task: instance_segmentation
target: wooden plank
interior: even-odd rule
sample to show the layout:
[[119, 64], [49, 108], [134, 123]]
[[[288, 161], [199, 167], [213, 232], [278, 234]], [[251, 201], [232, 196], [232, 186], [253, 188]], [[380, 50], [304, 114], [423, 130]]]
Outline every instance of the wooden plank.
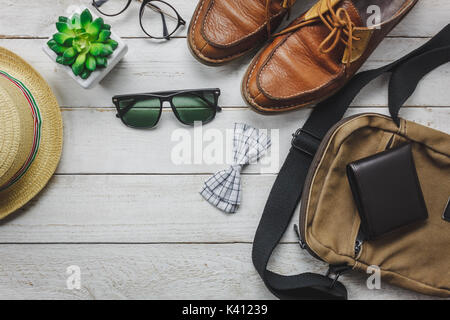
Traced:
[[[0, 245], [0, 255], [2, 259], [0, 267], [0, 299], [196, 299], [270, 299], [274, 298], [264, 286], [251, 263], [251, 244], [203, 245], [56, 245]], [[289, 275], [299, 272], [316, 272], [325, 273], [327, 267], [299, 249], [297, 245], [282, 245], [277, 252], [269, 269]], [[347, 285], [350, 299], [428, 299], [429, 297], [394, 287], [382, 282], [382, 290], [370, 290], [365, 286], [367, 275], [350, 273], [339, 279]], [[81, 289], [68, 290], [66, 282], [68, 277], [66, 269], [73, 264], [81, 268]]]
[[[50, 0], [39, 0], [38, 2], [31, 0], [20, 1], [8, 0], [3, 0], [4, 4], [2, 10], [2, 18], [0, 21], [0, 34], [8, 36], [23, 37], [47, 37], [55, 32], [55, 26], [58, 16], [67, 16], [71, 6], [75, 6], [87, 7], [95, 14], [102, 17], [105, 21], [113, 26], [113, 31], [122, 37], [142, 37], [146, 36], [139, 25], [139, 10], [140, 2], [133, 0], [127, 11], [116, 17], [109, 17], [103, 16], [96, 11], [89, 0], [64, 0], [60, 1]], [[174, 0], [170, 2], [179, 12], [182, 17], [189, 21], [192, 14], [195, 8], [196, 0]], [[15, 28], [8, 21], [13, 21], [22, 16], [25, 11], [27, 15], [27, 19], [23, 19]], [[187, 28], [179, 33], [180, 36], [185, 36]]]
[[[292, 113], [275, 116], [265, 116], [246, 109], [228, 109], [218, 114], [213, 122], [203, 127], [203, 136], [205, 140], [209, 134], [218, 134], [216, 142], [224, 141], [223, 155], [216, 163], [208, 162], [206, 156], [202, 159], [200, 151], [200, 162], [196, 163], [196, 157], [199, 153], [194, 152], [194, 145], [199, 147], [193, 128], [181, 126], [170, 110], [163, 113], [158, 127], [152, 130], [137, 130], [126, 127], [115, 116], [113, 109], [64, 109], [63, 114], [65, 128], [64, 135], [64, 149], [61, 162], [57, 172], [66, 174], [113, 173], [125, 173], [130, 174], [143, 173], [147, 174], [176, 173], [212, 173], [224, 168], [227, 154], [230, 155], [232, 151], [232, 138], [226, 135], [231, 133], [235, 122], [245, 122], [258, 128], [270, 130], [269, 133], [273, 134], [273, 152], [270, 157], [263, 158], [264, 165], [252, 165], [246, 169], [246, 173], [277, 173], [278, 169], [288, 152], [291, 134], [303, 124], [311, 110], [307, 109]], [[401, 115], [408, 119], [448, 132], [450, 108], [406, 108], [401, 111]], [[379, 112], [387, 114], [386, 108], [352, 108], [347, 115], [365, 112]], [[181, 164], [178, 157], [172, 157], [181, 149], [192, 152]], [[202, 148], [204, 156], [209, 154], [207, 147], [214, 143], [205, 141]], [[191, 141], [191, 147], [181, 148], [180, 141]], [[183, 135], [182, 140], [179, 135]]]
[[[209, 205], [197, 194], [209, 175], [199, 173], [209, 170], [216, 171], [226, 165], [215, 165], [179, 166], [170, 162], [169, 140], [155, 143], [155, 147], [149, 151], [147, 138], [125, 137], [123, 141], [113, 135], [111, 143], [95, 138], [103, 135], [110, 136], [103, 126], [102, 132], [93, 132], [92, 137], [84, 136], [82, 130], [65, 130], [75, 136], [70, 138], [71, 144], [65, 149], [64, 156], [68, 164], [62, 164], [60, 170], [69, 165], [80, 173], [80, 166], [86, 170], [88, 165], [95, 164], [81, 176], [66, 173], [55, 177], [40, 197], [10, 219], [3, 223], [0, 235], [0, 242], [14, 243], [19, 242], [230, 242], [250, 242], [271, 187], [275, 178], [274, 174], [257, 175], [262, 172], [263, 167], [251, 166], [243, 177], [243, 202], [238, 214], [234, 216], [225, 215]], [[434, 128], [448, 131], [448, 117], [449, 109], [413, 109], [405, 110], [408, 116]], [[296, 121], [289, 122], [280, 135], [282, 141], [289, 141], [289, 134], [295, 130]], [[281, 164], [289, 147], [289, 143], [283, 143], [279, 150]], [[82, 117], [84, 131], [97, 127]], [[294, 242], [296, 239], [291, 227], [284, 241]], [[127, 149], [131, 141], [142, 141], [142, 145], [134, 149]], [[97, 171], [104, 170], [104, 166], [108, 169], [105, 173], [114, 173], [114, 175], [98, 175]], [[109, 154], [108, 149], [114, 146], [116, 154]], [[127, 175], [120, 175], [120, 171], [129, 171]], [[82, 109], [71, 112], [83, 113]], [[358, 110], [351, 110], [350, 114], [354, 114]], [[81, 139], [79, 145], [75, 137]], [[191, 172], [191, 175], [178, 175]], [[78, 149], [69, 150], [76, 145]], [[140, 149], [148, 151], [141, 154]], [[242, 115], [246, 112], [250, 111], [239, 111]], [[144, 132], [150, 135], [156, 132]], [[238, 111], [227, 111], [231, 114]], [[145, 170], [150, 171], [143, 176]]]
[[[130, 49], [128, 54], [108, 76], [93, 90], [87, 90], [83, 89], [41, 51], [41, 46], [45, 44], [45, 40], [20, 40], [2, 39], [0, 45], [12, 50], [30, 62], [44, 77], [53, 89], [61, 105], [68, 107], [113, 107], [111, 97], [116, 94], [150, 92], [172, 89], [215, 87], [221, 88], [222, 94], [219, 101], [222, 106], [231, 107], [246, 105], [240, 94], [241, 80], [249, 62], [249, 57], [239, 60], [228, 65], [214, 68], [205, 66], [197, 62], [191, 55], [184, 40], [171, 41], [156, 45], [144, 39], [131, 39], [127, 40]], [[439, 68], [425, 77], [412, 98], [406, 103], [410, 106], [450, 106], [450, 91], [448, 91], [450, 64]], [[428, 39], [407, 38], [395, 39], [385, 39], [364, 66], [362, 70], [381, 66], [399, 58], [426, 42]], [[385, 106], [387, 99], [387, 78], [386, 76], [372, 82], [354, 102], [355, 106]]]
[[[199, 194], [204, 182], [208, 176], [203, 175], [169, 176], [132, 176], [55, 176], [47, 188], [27, 206], [1, 224], [0, 243], [64, 243], [77, 242], [113, 243], [186, 242], [251, 242], [271, 187], [275, 179], [274, 175], [243, 176], [243, 202], [237, 214], [228, 215], [218, 210], [203, 199]], [[296, 242], [292, 227], [287, 234], [285, 241]]]
[[[95, 11], [87, 0], [67, 0], [63, 1], [47, 0], [34, 1], [30, 0], [21, 1], [11, 0], [2, 0], [2, 17], [0, 24], [1, 35], [12, 37], [46, 37], [54, 32], [54, 24], [58, 16], [66, 14], [66, 9], [70, 6], [87, 6]], [[429, 37], [435, 34], [448, 23], [448, 12], [450, 12], [450, 3], [445, 0], [420, 1], [407, 17], [392, 31], [391, 36], [412, 37]], [[145, 36], [139, 25], [138, 15], [139, 1], [133, 1], [131, 7], [121, 15], [113, 18], [105, 17], [105, 20], [113, 25], [115, 31], [122, 36], [129, 37], [141, 37]], [[197, 0], [172, 0], [171, 3], [188, 22], [198, 2]], [[299, 0], [292, 11], [292, 20], [314, 4], [317, 0]], [[185, 36], [187, 28], [179, 33], [179, 36]], [[20, 23], [9, 23], [18, 19], [20, 19]], [[22, 18], [25, 12], [27, 15], [26, 19]]]

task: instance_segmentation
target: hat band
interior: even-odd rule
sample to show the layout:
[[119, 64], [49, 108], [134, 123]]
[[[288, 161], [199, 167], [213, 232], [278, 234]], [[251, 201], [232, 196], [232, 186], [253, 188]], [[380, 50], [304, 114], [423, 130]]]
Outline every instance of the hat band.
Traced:
[[0, 191], [8, 188], [18, 181], [28, 170], [36, 157], [39, 147], [41, 135], [42, 119], [39, 110], [39, 108], [33, 96], [23, 83], [5, 72], [0, 70], [0, 76], [12, 82], [24, 95], [29, 104], [32, 113], [34, 125], [33, 136], [33, 142], [32, 146], [31, 151], [27, 159], [23, 165], [13, 177], [6, 183], [0, 187]]

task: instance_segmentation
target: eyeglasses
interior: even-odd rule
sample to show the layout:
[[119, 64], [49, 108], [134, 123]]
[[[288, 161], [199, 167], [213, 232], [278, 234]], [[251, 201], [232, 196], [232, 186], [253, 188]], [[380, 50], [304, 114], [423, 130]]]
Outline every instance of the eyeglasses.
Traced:
[[[169, 40], [172, 35], [182, 26], [186, 25], [186, 21], [180, 16], [173, 6], [166, 2], [161, 0], [140, 0], [142, 3], [139, 14], [140, 24], [142, 29], [150, 38], [159, 39], [164, 39]], [[129, 8], [132, 0], [93, 0], [92, 5], [102, 14], [110, 17], [119, 15]], [[163, 21], [161, 26], [158, 21]]]
[[126, 95], [118, 95], [113, 97], [112, 100], [117, 110], [117, 117], [121, 119], [124, 124], [133, 128], [151, 128], [155, 127], [161, 117], [163, 102], [169, 102], [174, 114], [181, 123], [188, 125], [192, 125], [196, 122], [208, 123], [215, 118], [216, 113], [222, 109], [218, 106], [218, 99], [220, 95], [220, 89], [210, 89], [186, 90]]

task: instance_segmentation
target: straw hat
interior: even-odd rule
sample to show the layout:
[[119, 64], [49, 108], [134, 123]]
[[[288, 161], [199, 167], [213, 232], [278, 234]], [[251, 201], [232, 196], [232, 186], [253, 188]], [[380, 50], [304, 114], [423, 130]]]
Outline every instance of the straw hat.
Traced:
[[55, 171], [60, 158], [62, 147], [62, 119], [57, 101], [44, 79], [25, 61], [10, 51], [0, 47], [0, 220], [27, 203], [45, 186]]

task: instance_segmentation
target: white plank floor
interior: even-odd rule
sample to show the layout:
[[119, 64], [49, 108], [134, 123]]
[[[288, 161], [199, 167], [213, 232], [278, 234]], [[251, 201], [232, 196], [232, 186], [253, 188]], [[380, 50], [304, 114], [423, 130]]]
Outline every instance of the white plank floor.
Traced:
[[[130, 49], [128, 55], [98, 87], [88, 91], [82, 89], [48, 59], [41, 50], [46, 38], [54, 32], [54, 21], [72, 4], [90, 5], [91, 0], [0, 0], [0, 45], [16, 52], [32, 64], [49, 82], [61, 105], [65, 128], [63, 157], [56, 175], [45, 190], [26, 207], [0, 223], [0, 299], [112, 299], [161, 298], [226, 299], [269, 299], [274, 298], [264, 287], [251, 262], [251, 243], [266, 199], [278, 169], [270, 168], [263, 171], [259, 165], [249, 167], [243, 179], [243, 204], [236, 215], [226, 216], [203, 201], [197, 192], [207, 176], [225, 166], [200, 164], [176, 165], [171, 161], [172, 133], [180, 126], [170, 111], [165, 112], [157, 129], [150, 131], [133, 130], [125, 127], [115, 118], [111, 98], [113, 94], [214, 86], [223, 89], [220, 104], [226, 108], [206, 129], [217, 129], [224, 133], [238, 120], [263, 128], [279, 130], [280, 146], [276, 153], [282, 162], [288, 150], [290, 134], [306, 120], [310, 109], [278, 116], [262, 116], [246, 108], [239, 91], [240, 80], [250, 59], [245, 58], [227, 66], [212, 68], [201, 65], [188, 52], [183, 30], [179, 37], [168, 42], [156, 42], [145, 38], [138, 24], [138, 4], [134, 0], [132, 7], [121, 16], [107, 20], [127, 42]], [[385, 64], [420, 46], [449, 22], [450, 4], [447, 0], [421, 0], [410, 14], [379, 47], [363, 68], [368, 68]], [[450, 65], [445, 65], [426, 77], [401, 112], [403, 117], [450, 133]], [[303, 271], [324, 272], [327, 267], [299, 249], [290, 228], [272, 261], [271, 269], [287, 274]], [[350, 274], [343, 277], [352, 299], [425, 299], [429, 298], [384, 284], [382, 290], [371, 291], [366, 288], [364, 275]], [[385, 78], [373, 82], [356, 100], [348, 115], [363, 112], [386, 112], [386, 83]], [[66, 286], [66, 267], [77, 264], [81, 269], [81, 290], [69, 290]], [[188, 21], [194, 9], [197, 0], [169, 0]], [[298, 12], [305, 10], [315, 1], [304, 0], [295, 5]]]

